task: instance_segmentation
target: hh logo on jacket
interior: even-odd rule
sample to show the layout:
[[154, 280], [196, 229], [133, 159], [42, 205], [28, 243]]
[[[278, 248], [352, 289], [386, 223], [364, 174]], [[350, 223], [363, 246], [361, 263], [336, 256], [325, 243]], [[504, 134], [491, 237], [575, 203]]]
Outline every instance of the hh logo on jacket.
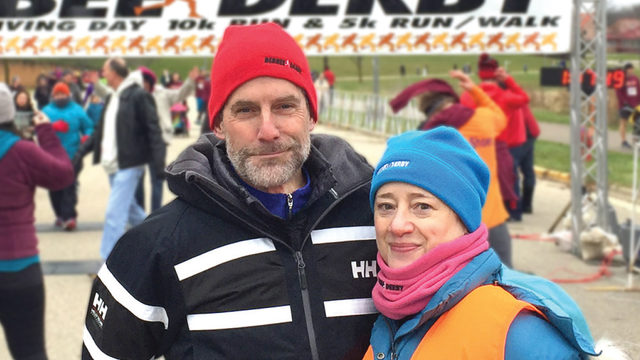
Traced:
[[377, 264], [376, 260], [367, 261], [365, 260], [363, 261], [351, 261], [351, 265], [353, 277], [355, 279], [362, 278], [366, 278], [377, 277]]
[[91, 315], [95, 320], [99, 327], [102, 327], [105, 319], [108, 308], [104, 301], [100, 297], [98, 293], [95, 294], [91, 308]]

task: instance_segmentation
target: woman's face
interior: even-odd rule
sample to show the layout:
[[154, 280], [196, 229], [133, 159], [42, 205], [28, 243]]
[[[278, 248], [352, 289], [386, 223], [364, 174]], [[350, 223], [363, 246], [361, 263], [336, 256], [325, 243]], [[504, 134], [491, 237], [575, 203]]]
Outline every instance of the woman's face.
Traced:
[[28, 96], [26, 93], [22, 92], [23, 93], [19, 93], [16, 98], [16, 105], [20, 106], [22, 107], [27, 105], [28, 103]]
[[444, 243], [449, 242], [465, 234], [466, 228], [454, 211], [431, 193], [419, 187], [410, 184], [398, 182], [391, 182], [380, 187], [376, 194], [374, 205], [374, 218], [377, 242], [377, 246], [381, 256], [389, 267], [396, 268], [407, 266], [438, 245]]

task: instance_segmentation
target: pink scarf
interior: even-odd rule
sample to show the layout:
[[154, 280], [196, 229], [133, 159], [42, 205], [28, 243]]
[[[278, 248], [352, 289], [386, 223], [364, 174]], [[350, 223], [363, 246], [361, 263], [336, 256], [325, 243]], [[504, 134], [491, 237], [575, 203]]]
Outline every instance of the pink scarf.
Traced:
[[437, 246], [411, 264], [401, 268], [389, 268], [378, 252], [377, 260], [380, 270], [377, 275], [378, 281], [372, 292], [373, 301], [377, 309], [383, 314], [391, 319], [398, 320], [417, 313], [424, 309], [435, 293], [450, 279], [476, 256], [489, 248], [488, 240], [488, 232], [485, 225], [481, 224], [477, 230], [454, 240]]

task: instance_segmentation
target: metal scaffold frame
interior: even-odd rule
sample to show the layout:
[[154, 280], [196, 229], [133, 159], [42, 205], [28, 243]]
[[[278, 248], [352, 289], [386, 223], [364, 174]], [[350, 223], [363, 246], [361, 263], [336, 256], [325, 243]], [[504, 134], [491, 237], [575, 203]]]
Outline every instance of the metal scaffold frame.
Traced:
[[[596, 197], [596, 224], [609, 232], [612, 224], [608, 223], [608, 210], [607, 135], [607, 86], [606, 82], [607, 62], [606, 48], [607, 44], [606, 33], [607, 26], [606, 17], [606, 0], [574, 0], [573, 25], [573, 49], [571, 55], [571, 112], [570, 116], [571, 138], [571, 209], [573, 248], [575, 255], [580, 253], [579, 237], [586, 225], [583, 221], [583, 210], [586, 196], [595, 191]], [[595, 90], [590, 94], [584, 93], [580, 85], [581, 75], [588, 71], [594, 71], [596, 78]], [[586, 36], [581, 27], [582, 21], [593, 21], [595, 31], [593, 37]], [[590, 136], [592, 141], [586, 141]]]

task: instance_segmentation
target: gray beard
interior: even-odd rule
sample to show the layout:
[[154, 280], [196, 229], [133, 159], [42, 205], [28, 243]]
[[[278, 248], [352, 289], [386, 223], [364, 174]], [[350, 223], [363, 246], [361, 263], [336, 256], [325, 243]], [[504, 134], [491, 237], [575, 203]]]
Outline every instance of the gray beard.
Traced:
[[[309, 156], [310, 150], [310, 134], [308, 134], [299, 142], [292, 138], [287, 138], [275, 143], [261, 146], [257, 148], [252, 148], [246, 147], [237, 149], [231, 140], [227, 137], [226, 147], [228, 156], [235, 170], [240, 177], [250, 185], [256, 188], [261, 189], [269, 188], [284, 185], [295, 176]], [[288, 158], [282, 159], [275, 159], [264, 161], [257, 161], [251, 156], [263, 152], [275, 152], [289, 150]]]

